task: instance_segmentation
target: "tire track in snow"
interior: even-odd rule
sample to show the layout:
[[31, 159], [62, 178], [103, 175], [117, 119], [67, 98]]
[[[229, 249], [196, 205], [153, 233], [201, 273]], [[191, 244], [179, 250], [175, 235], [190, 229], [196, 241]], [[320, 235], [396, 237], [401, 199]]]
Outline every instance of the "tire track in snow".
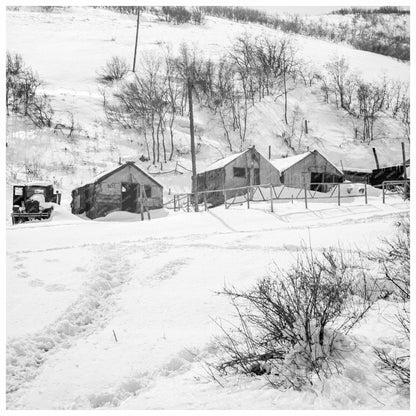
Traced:
[[9, 340], [6, 347], [6, 392], [8, 408], [11, 408], [20, 391], [38, 375], [42, 366], [47, 360], [49, 355], [62, 348], [69, 348], [74, 340], [80, 337], [86, 337], [98, 327], [103, 325], [108, 319], [114, 305], [113, 297], [119, 288], [131, 280], [130, 263], [120, 255], [115, 243], [101, 248], [96, 260], [97, 268], [83, 292], [74, 303], [70, 305], [62, 315], [54, 322], [50, 324], [42, 330], [32, 335], [19, 337]]
[[[282, 226], [277, 226], [265, 228], [259, 228], [244, 230], [237, 230], [231, 231], [232, 227], [227, 225], [230, 231], [224, 232], [198, 233], [177, 236], [177, 237], [172, 236], [150, 237], [133, 239], [129, 239], [117, 241], [117, 244], [142, 243], [150, 243], [172, 245], [171, 243], [190, 238], [206, 238], [206, 236], [233, 234], [247, 234], [259, 232], [273, 232], [283, 230], [303, 230], [307, 227], [311, 229], [316, 228], [329, 228], [334, 226], [352, 224], [359, 224], [369, 222], [375, 222], [387, 218], [399, 218], [410, 211], [406, 208], [384, 213], [379, 213], [379, 210], [369, 211], [365, 213], [369, 216], [354, 218], [354, 212], [346, 213], [344, 217], [339, 216], [335, 217], [333, 222], [331, 217], [312, 223], [298, 223], [290, 224], [290, 222], [284, 222]], [[111, 243], [107, 242], [92, 242], [88, 243], [71, 245], [67, 246], [30, 250], [6, 251], [6, 255], [13, 255], [34, 253], [51, 252], [59, 250], [64, 250], [76, 248], [86, 248], [100, 246]], [[276, 218], [278, 220], [282, 220], [282, 216], [268, 211], [264, 211], [269, 215]]]

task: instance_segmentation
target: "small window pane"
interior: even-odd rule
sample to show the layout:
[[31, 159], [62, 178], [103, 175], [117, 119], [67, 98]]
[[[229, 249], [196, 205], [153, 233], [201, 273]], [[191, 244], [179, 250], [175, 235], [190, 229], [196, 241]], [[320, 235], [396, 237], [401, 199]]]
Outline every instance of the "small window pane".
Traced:
[[234, 177], [238, 177], [245, 178], [246, 176], [246, 170], [247, 169], [243, 168], [234, 167], [233, 170]]
[[146, 197], [149, 198], [151, 197], [151, 186], [147, 185], [144, 186]]

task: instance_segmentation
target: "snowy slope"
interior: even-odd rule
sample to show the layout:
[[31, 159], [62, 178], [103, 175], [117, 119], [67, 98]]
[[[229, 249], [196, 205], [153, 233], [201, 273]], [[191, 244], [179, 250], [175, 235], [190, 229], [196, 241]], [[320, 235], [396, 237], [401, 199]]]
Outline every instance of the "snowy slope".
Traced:
[[[65, 217], [61, 220], [8, 227], [7, 232], [7, 346], [8, 408], [39, 409], [87, 409], [91, 408], [168, 409], [335, 408], [406, 408], [408, 401], [377, 378], [371, 353], [372, 346], [399, 345], [387, 319], [395, 313], [394, 304], [378, 301], [372, 313], [351, 335], [350, 342], [360, 346], [346, 355], [342, 374], [303, 392], [275, 392], [262, 378], [228, 377], [222, 381], [223, 388], [208, 376], [204, 363], [215, 360], [214, 336], [221, 334], [213, 319], [233, 319], [229, 301], [215, 294], [227, 284], [248, 287], [267, 273], [273, 262], [284, 268], [295, 261], [297, 249], [306, 244], [317, 250], [330, 246], [340, 247], [347, 253], [367, 251], [392, 231], [392, 223], [408, 210], [408, 204], [390, 196], [384, 206], [379, 196], [370, 197], [368, 206], [359, 200], [338, 207], [334, 204], [315, 203], [306, 211], [302, 204], [281, 203], [274, 215], [261, 203], [252, 205], [250, 211], [244, 206], [234, 206], [227, 210], [221, 207], [202, 213], [171, 213], [167, 217], [144, 222], [86, 221]], [[375, 398], [382, 398], [383, 407]]]
[[[27, 161], [40, 162], [43, 176], [55, 179], [63, 192], [64, 204], [68, 207], [70, 190], [106, 169], [113, 167], [120, 160], [136, 160], [145, 152], [143, 140], [134, 133], [120, 129], [109, 128], [105, 122], [96, 72], [113, 56], [117, 55], [130, 62], [134, 44], [135, 18], [105, 10], [73, 7], [60, 11], [45, 13], [24, 10], [7, 12], [7, 49], [21, 54], [25, 62], [38, 72], [45, 84], [43, 88], [51, 96], [57, 119], [67, 120], [71, 111], [81, 131], [75, 139], [66, 139], [62, 133], [35, 129], [28, 123], [12, 117], [7, 120], [7, 183], [26, 180], [23, 166]], [[305, 150], [309, 146], [325, 152], [335, 164], [360, 168], [375, 167], [371, 147], [376, 146], [381, 166], [402, 162], [400, 145], [401, 127], [390, 118], [382, 119], [376, 125], [376, 139], [370, 146], [353, 140], [355, 121], [333, 106], [324, 103], [319, 88], [306, 88], [299, 86], [289, 94], [289, 112], [298, 108], [302, 118], [309, 120], [309, 135], [300, 143]], [[175, 25], [156, 20], [156, 16], [144, 13], [141, 19], [139, 54], [160, 54], [163, 48], [171, 47], [175, 51], [183, 41], [193, 44], [205, 55], [215, 59], [225, 52], [235, 38], [242, 34], [276, 36], [280, 32], [257, 25], [237, 23], [222, 19], [207, 17], [203, 26], [189, 24]], [[384, 76], [392, 80], [409, 81], [409, 64], [387, 57], [354, 49], [348, 46], [300, 36], [294, 36], [299, 56], [310, 65], [319, 69], [335, 56], [345, 56], [353, 70], [372, 80], [379, 80]], [[254, 105], [249, 114], [247, 145], [254, 144], [266, 155], [271, 144], [273, 159], [289, 153], [281, 138], [284, 128], [282, 99], [275, 101], [269, 97]], [[197, 130], [198, 168], [202, 169], [229, 153], [218, 120], [205, 110], [196, 109], [195, 122]], [[182, 169], [183, 174], [158, 176], [166, 191], [170, 188], [177, 192], [188, 191], [190, 184], [188, 171]], [[189, 131], [187, 119], [178, 117], [175, 126], [175, 135], [180, 149], [189, 150]], [[189, 155], [178, 156], [176, 160], [189, 167]], [[163, 168], [166, 172], [174, 169], [174, 163]], [[143, 163], [142, 168], [148, 168], [150, 163]]]
[[[350, 350], [344, 357], [344, 372], [301, 392], [293, 391], [277, 392], [260, 377], [228, 376], [217, 383], [207, 372], [206, 363], [216, 360], [215, 336], [221, 333], [214, 319], [234, 320], [230, 301], [216, 294], [227, 284], [247, 288], [269, 272], [274, 263], [283, 268], [294, 263], [298, 250], [307, 244], [314, 252], [330, 246], [339, 247], [346, 254], [365, 253], [394, 232], [393, 222], [409, 212], [409, 204], [397, 196], [388, 196], [384, 205], [379, 191], [369, 187], [368, 205], [362, 194], [343, 200], [338, 207], [334, 197], [310, 202], [307, 210], [301, 200], [275, 202], [273, 214], [268, 203], [252, 201], [249, 211], [244, 203], [197, 213], [174, 212], [166, 208], [152, 212], [152, 220], [141, 222], [138, 215], [117, 212], [95, 221], [70, 214], [70, 190], [122, 161], [135, 160], [140, 167], [156, 174], [156, 179], [164, 185], [164, 202], [171, 200], [171, 193], [190, 191], [188, 119], [177, 117], [174, 130], [182, 153], [162, 167], [136, 161], [145, 150], [141, 138], [130, 132], [111, 128], [105, 123], [96, 71], [114, 54], [131, 60], [136, 18], [103, 10], [72, 8], [48, 14], [31, 11], [7, 12], [7, 49], [20, 54], [45, 82], [44, 89], [51, 97], [58, 118], [66, 119], [71, 111], [81, 130], [73, 140], [51, 129], [36, 130], [28, 121], [12, 116], [7, 119], [6, 251], [7, 327], [7, 408], [12, 409], [325, 409], [407, 409], [409, 398], [382, 382], [375, 369], [374, 346], [400, 352], [403, 345], [390, 321], [396, 312], [394, 303], [379, 300], [362, 323], [349, 336]], [[337, 165], [373, 168], [372, 147], [352, 140], [353, 120], [333, 106], [324, 104], [319, 91], [298, 86], [289, 96], [289, 109], [297, 109], [309, 121], [310, 133], [302, 145], [318, 148]], [[208, 17], [203, 26], [166, 24], [149, 14], [142, 15], [140, 33], [140, 52], [158, 53], [160, 45], [176, 47], [183, 41], [192, 41], [205, 55], [217, 58], [240, 33], [276, 35], [276, 32], [260, 26], [242, 24]], [[27, 180], [23, 164], [38, 163], [41, 179], [51, 179], [62, 192], [62, 206], [56, 206], [51, 220], [10, 226], [11, 184]], [[336, 54], [347, 56], [351, 66], [367, 77], [378, 79], [384, 75], [396, 80], [409, 81], [409, 65], [392, 59], [323, 41], [297, 36], [297, 46], [303, 58], [319, 68]], [[247, 145], [253, 144], [265, 154], [271, 144], [273, 159], [289, 152], [281, 139], [283, 124], [283, 101], [266, 98], [251, 109]], [[228, 154], [219, 122], [205, 110], [195, 109], [199, 170]], [[382, 166], [401, 161], [400, 128], [388, 117], [379, 121], [375, 143]], [[350, 185], [342, 185], [342, 195], [347, 197]], [[285, 189], [289, 199], [293, 190]]]

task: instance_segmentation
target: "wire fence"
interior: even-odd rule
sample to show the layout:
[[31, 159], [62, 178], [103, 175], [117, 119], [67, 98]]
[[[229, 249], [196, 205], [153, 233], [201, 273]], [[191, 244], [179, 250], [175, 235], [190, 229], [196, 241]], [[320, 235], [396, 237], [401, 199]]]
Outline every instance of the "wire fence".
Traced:
[[410, 199], [410, 180], [403, 180], [399, 181], [384, 181], [382, 184], [382, 189], [383, 203], [385, 203], [385, 197], [388, 195], [401, 195], [406, 199]]
[[[199, 191], [196, 195], [189, 193], [174, 194], [172, 199], [163, 205], [167, 208], [176, 211], [183, 211], [188, 212], [195, 211], [197, 206], [198, 211], [205, 211], [216, 206], [223, 205], [227, 210], [232, 206], [245, 204], [249, 210], [251, 204], [268, 202], [271, 212], [275, 211], [279, 201], [290, 201], [303, 200], [307, 210], [309, 204], [316, 201], [323, 202], [335, 202], [339, 207], [343, 200], [353, 198], [362, 198], [365, 204], [368, 204], [368, 185], [364, 182], [360, 187], [348, 185], [358, 185], [353, 184], [330, 182], [313, 182], [308, 184], [301, 188], [293, 188], [283, 185], [276, 186], [271, 184], [263, 185], [256, 185], [218, 190], [211, 190]], [[387, 195], [401, 195], [406, 199], [410, 198], [410, 180], [403, 181], [385, 181], [381, 187], [383, 204]], [[195, 198], [197, 198], [198, 204], [195, 203]]]

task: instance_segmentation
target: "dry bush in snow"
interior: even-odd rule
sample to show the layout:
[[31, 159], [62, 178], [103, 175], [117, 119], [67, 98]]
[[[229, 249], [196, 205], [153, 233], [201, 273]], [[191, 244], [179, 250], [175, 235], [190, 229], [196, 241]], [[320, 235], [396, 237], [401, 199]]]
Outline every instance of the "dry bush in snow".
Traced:
[[392, 351], [379, 348], [374, 349], [379, 360], [379, 364], [387, 381], [395, 386], [408, 388], [410, 385], [410, 221], [408, 217], [405, 217], [397, 223], [397, 235], [390, 241], [384, 240], [384, 247], [378, 249], [377, 252], [371, 255], [371, 259], [376, 261], [380, 264], [381, 270], [381, 276], [378, 283], [383, 287], [385, 293], [384, 297], [398, 303], [398, 311], [395, 318], [398, 330], [398, 342], [400, 346], [399, 350]]
[[373, 294], [373, 282], [368, 281], [362, 267], [346, 260], [341, 252], [332, 249], [325, 251], [319, 256], [305, 249], [299, 253], [296, 265], [286, 271], [277, 270], [271, 275], [260, 280], [252, 289], [241, 291], [235, 288], [226, 288], [223, 293], [230, 298], [237, 313], [239, 324], [226, 328], [221, 322], [219, 324], [225, 335], [218, 340], [224, 357], [217, 367], [221, 375], [235, 370], [247, 374], [265, 374], [272, 385], [279, 388], [291, 387], [298, 389], [307, 384], [312, 384], [315, 377], [321, 378], [339, 372], [342, 366], [342, 352], [351, 344], [346, 335], [362, 318], [375, 301]]
[[105, 66], [101, 68], [101, 69], [98, 73], [100, 82], [105, 83], [110, 83], [114, 81], [118, 81], [124, 78], [129, 71], [128, 65], [126, 61], [120, 57], [114, 56], [110, 60], [106, 62]]
[[41, 81], [31, 68], [26, 67], [20, 55], [7, 52], [6, 61], [6, 111], [8, 116], [11, 112], [28, 117], [36, 127], [51, 127], [52, 123], [52, 118], [54, 113], [48, 96], [44, 94], [38, 94], [38, 88], [42, 85]]

